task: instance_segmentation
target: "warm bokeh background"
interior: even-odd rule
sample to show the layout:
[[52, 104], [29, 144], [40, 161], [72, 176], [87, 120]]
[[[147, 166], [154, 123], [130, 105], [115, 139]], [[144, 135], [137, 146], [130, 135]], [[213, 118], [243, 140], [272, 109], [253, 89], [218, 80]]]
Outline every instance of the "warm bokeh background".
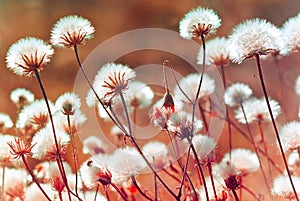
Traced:
[[[87, 45], [80, 47], [80, 56], [84, 60], [91, 51], [104, 41], [116, 35], [133, 29], [144, 28], [162, 28], [177, 31], [179, 21], [187, 11], [196, 6], [203, 6], [213, 8], [222, 19], [223, 23], [216, 36], [227, 36], [236, 24], [246, 19], [257, 17], [264, 18], [279, 26], [290, 17], [296, 15], [300, 9], [300, 0], [266, 0], [262, 1], [254, 0], [177, 0], [170, 1], [138, 0], [116, 0], [112, 1], [98, 0], [53, 0], [49, 1], [35, 0], [0, 0], [0, 112], [8, 113], [15, 121], [16, 117], [15, 107], [9, 100], [10, 91], [18, 87], [24, 87], [33, 91], [37, 97], [41, 98], [40, 90], [34, 78], [22, 78], [15, 75], [6, 68], [5, 57], [7, 50], [11, 44], [22, 37], [33, 36], [41, 38], [48, 41], [53, 24], [60, 18], [72, 14], [81, 15], [91, 21], [96, 30], [94, 39], [88, 41]], [[300, 58], [299, 53], [279, 60], [285, 84], [284, 97], [278, 93], [278, 79], [273, 61], [269, 60], [264, 62], [266, 79], [271, 96], [278, 99], [287, 115], [287, 118], [282, 115], [279, 120], [280, 125], [297, 117], [297, 110], [300, 99], [294, 94], [294, 82], [299, 72]], [[72, 49], [61, 49], [56, 51], [51, 63], [45, 69], [41, 74], [50, 99], [55, 100], [61, 93], [73, 90], [73, 83], [78, 72], [77, 64]], [[254, 90], [256, 95], [260, 97], [262, 93], [257, 84], [258, 80], [254, 61], [251, 59], [240, 66], [232, 65], [227, 68], [228, 82], [243, 81], [248, 83]], [[137, 54], [125, 56], [119, 60], [135, 67], [141, 64], [161, 64], [166, 55], [150, 52], [141, 52]], [[176, 66], [184, 66], [183, 61], [174, 57], [172, 63]], [[235, 142], [235, 147], [244, 145], [244, 140]], [[274, 146], [273, 133], [269, 142]], [[226, 148], [219, 147], [221, 151], [226, 151]], [[227, 140], [226, 136], [223, 140], [222, 145]], [[250, 147], [249, 143], [244, 146]], [[255, 188], [260, 189], [259, 185]]]

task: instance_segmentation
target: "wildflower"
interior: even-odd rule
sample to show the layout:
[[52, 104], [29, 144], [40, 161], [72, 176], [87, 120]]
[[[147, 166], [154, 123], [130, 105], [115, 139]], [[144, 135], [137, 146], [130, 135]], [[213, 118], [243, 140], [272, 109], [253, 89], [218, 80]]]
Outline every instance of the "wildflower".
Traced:
[[31, 76], [35, 74], [35, 71], [41, 71], [44, 67], [50, 60], [54, 53], [54, 51], [51, 46], [47, 44], [43, 40], [36, 38], [30, 37], [26, 37], [28, 38], [23, 38], [14, 43], [9, 49], [6, 58], [7, 68], [11, 70], [15, 73], [19, 75]]
[[182, 18], [182, 19], [179, 24], [179, 28], [180, 36], [185, 39], [200, 38], [201, 35], [205, 36], [206, 35], [210, 35], [215, 33], [217, 28], [219, 28], [221, 24], [221, 20], [215, 12], [211, 9], [199, 7], [196, 8], [191, 10]]
[[226, 104], [232, 107], [234, 106], [238, 106], [244, 102], [246, 100], [253, 94], [252, 90], [248, 85], [241, 83], [235, 83], [233, 84], [227, 88], [224, 94], [224, 100]]
[[34, 95], [31, 91], [24, 88], [18, 88], [14, 90], [10, 93], [10, 98], [12, 101], [14, 103], [21, 108], [25, 105], [26, 105], [34, 101]]
[[289, 150], [298, 150], [296, 149], [300, 148], [300, 122], [296, 121], [293, 121], [286, 124], [281, 128], [279, 132], [281, 140], [282, 140], [283, 150], [284, 148], [285, 152]]
[[[85, 122], [87, 118], [86, 117], [81, 111], [82, 110], [76, 110], [76, 111], [73, 115], [69, 116], [70, 123], [72, 134], [76, 134], [78, 130], [78, 126], [79, 127]], [[60, 112], [58, 112], [53, 115], [53, 119], [54, 123], [57, 128], [62, 130], [66, 132], [66, 133], [70, 133], [70, 130], [66, 116], [62, 113]], [[50, 123], [49, 121], [47, 125], [51, 124]]]
[[168, 166], [168, 151], [167, 147], [164, 143], [157, 141], [153, 141], [148, 143], [143, 146], [142, 150], [148, 161], [153, 164], [154, 162], [155, 166], [155, 169], [158, 170], [164, 169], [167, 164]]
[[117, 125], [115, 125], [111, 128], [110, 133], [114, 138], [116, 147], [117, 146], [118, 147], [122, 147], [124, 145], [126, 138], [125, 139], [126, 135], [126, 134], [130, 133], [128, 132], [128, 128], [127, 126], [123, 126], [125, 130], [126, 131], [121, 130]]
[[104, 141], [92, 135], [83, 140], [83, 145], [84, 145], [83, 149], [83, 153], [90, 153], [92, 155], [102, 154], [107, 152], [107, 146]]
[[[188, 96], [191, 101], [194, 102], [194, 101], [198, 87], [199, 82], [200, 78], [200, 74], [190, 74], [180, 80], [174, 89], [174, 93], [177, 98], [181, 101], [185, 103], [189, 103], [190, 102], [180, 89], [184, 89], [184, 93]], [[213, 93], [215, 89], [215, 81], [208, 75], [207, 74], [203, 74], [203, 83], [200, 91], [199, 98], [200, 99]]]
[[260, 55], [266, 55], [270, 53], [278, 51], [280, 48], [280, 43], [279, 36], [280, 38], [280, 33], [279, 29], [269, 22], [263, 19], [255, 18], [257, 19], [252, 19], [241, 23], [234, 28], [229, 38], [229, 49], [230, 51], [229, 56], [232, 61], [236, 63], [242, 63], [245, 59], [250, 58], [257, 54]]
[[208, 136], [203, 135], [199, 134], [201, 135], [195, 135], [192, 140], [192, 144], [193, 144], [196, 150], [198, 156], [202, 165], [207, 165], [207, 163], [215, 161], [215, 151], [217, 144], [214, 139]]
[[164, 96], [163, 100], [163, 104], [162, 107], [163, 107], [167, 110], [168, 110], [173, 113], [175, 112], [175, 106], [172, 94], [168, 91], [167, 91]]
[[25, 143], [22, 138], [16, 138], [15, 136], [14, 141], [8, 142], [7, 143], [11, 149], [10, 153], [14, 156], [15, 159], [19, 159], [21, 157], [26, 155], [30, 155], [31, 153], [32, 148], [34, 145], [34, 144], [30, 146], [30, 145], [25, 144]]
[[111, 102], [113, 98], [117, 97], [119, 95], [127, 89], [129, 81], [135, 78], [136, 74], [133, 70], [126, 65], [112, 63], [108, 63], [104, 65], [103, 65], [95, 77], [93, 86], [100, 98], [106, 102]]
[[73, 115], [75, 111], [80, 110], [81, 104], [80, 98], [74, 93], [64, 93], [56, 100], [55, 105], [57, 109], [57, 110], [62, 111], [63, 114], [68, 115]]
[[[289, 177], [285, 175], [279, 175], [274, 179], [272, 189], [272, 194], [276, 196], [282, 197], [286, 199], [291, 200], [295, 199], [295, 195], [291, 185], [290, 182]], [[293, 176], [292, 175], [292, 179], [295, 186], [300, 186], [300, 178]], [[298, 195], [299, 197], [299, 194]]]
[[[35, 183], [32, 184], [26, 188], [25, 189], [25, 197], [24, 201], [32, 201], [33, 197], [35, 200], [42, 201], [48, 201], [48, 200]], [[50, 198], [54, 200], [56, 192], [54, 190], [51, 186], [50, 184], [40, 184], [42, 188], [47, 194]]]
[[258, 158], [256, 154], [250, 150], [241, 148], [239, 148], [231, 150], [231, 161], [229, 153], [225, 154], [221, 162], [219, 163], [227, 163], [229, 162], [231, 166], [235, 168], [239, 173], [240, 176], [245, 176], [258, 170], [260, 166], [259, 167], [259, 162]]
[[293, 52], [299, 51], [300, 47], [300, 32], [298, 28], [297, 30], [297, 27], [300, 22], [300, 14], [297, 15], [288, 19], [283, 25], [281, 29], [281, 34], [283, 43], [283, 47], [280, 53], [284, 55], [287, 55]]
[[[37, 129], [44, 127], [47, 123], [49, 119], [49, 116], [45, 101], [43, 100], [36, 100], [30, 104], [25, 106], [21, 111], [18, 116], [18, 119], [16, 124], [17, 128], [23, 128], [28, 125], [32, 125], [31, 124]], [[49, 100], [49, 105], [52, 112], [55, 113], [56, 111], [54, 104], [50, 101]]]
[[[168, 129], [169, 131], [173, 132], [182, 139], [186, 138], [190, 138], [201, 130], [203, 126], [202, 121], [195, 118], [193, 123], [192, 120], [192, 115], [183, 111], [179, 111], [179, 112], [172, 114], [169, 119], [167, 123]], [[192, 132], [193, 129], [193, 134]]]
[[154, 93], [152, 89], [144, 83], [139, 81], [135, 81], [137, 80], [130, 82], [128, 86], [128, 90], [126, 94], [126, 97], [131, 101], [129, 101], [131, 106], [135, 107], [144, 108], [150, 105], [151, 104], [154, 97]]
[[8, 115], [4, 113], [0, 113], [0, 127], [1, 129], [6, 128], [12, 128], [14, 124], [13, 123], [9, 115]]
[[149, 114], [151, 120], [154, 126], [158, 126], [162, 128], [162, 129], [166, 129], [167, 127], [167, 122], [170, 115], [169, 113], [168, 115], [168, 111], [163, 108], [157, 107], [158, 106], [153, 106]]
[[[218, 198], [223, 198], [227, 196], [225, 185], [221, 178], [216, 176], [214, 176], [214, 184], [216, 192]], [[210, 178], [206, 178], [205, 181], [206, 181], [206, 185], [208, 192], [208, 196], [210, 199], [212, 201], [214, 200], [215, 201], [214, 192]], [[207, 200], [204, 186], [202, 185], [200, 188], [199, 192], [200, 200]]]
[[86, 40], [92, 38], [95, 31], [94, 27], [92, 26], [90, 21], [86, 19], [79, 16], [74, 15], [70, 15], [62, 18], [56, 22], [54, 26], [51, 31], [51, 35], [50, 40], [51, 44], [52, 44], [59, 47], [64, 47], [68, 48], [72, 47], [76, 45], [84, 45]]
[[[248, 123], [251, 123], [255, 121], [271, 121], [271, 117], [268, 110], [267, 104], [264, 98], [260, 99], [252, 98], [244, 102], [243, 105], [247, 119]], [[276, 119], [280, 113], [281, 112], [281, 108], [278, 102], [269, 98], [271, 108], [274, 118]], [[241, 107], [239, 107], [235, 112], [235, 118], [241, 123], [246, 124], [246, 121]]]
[[8, 197], [7, 200], [23, 200], [23, 198], [25, 195], [25, 190], [27, 179], [27, 174], [25, 170], [23, 169], [15, 169], [7, 168], [5, 171], [4, 183], [5, 183], [4, 187], [4, 191], [5, 197]]
[[[206, 42], [206, 51], [207, 49], [206, 56], [206, 64], [210, 65], [214, 65], [218, 67], [227, 65], [229, 62], [229, 54], [228, 43], [228, 39], [224, 37], [217, 37], [213, 39]], [[202, 64], [203, 62], [203, 47], [200, 47], [199, 50], [197, 58], [197, 62], [198, 64]]]
[[11, 153], [11, 149], [8, 143], [13, 142], [14, 140], [14, 136], [10, 135], [8, 135], [0, 134], [0, 148], [1, 146], [0, 153], [0, 163], [6, 165], [6, 164], [10, 164], [13, 160], [14, 156]]
[[239, 171], [231, 164], [227, 161], [225, 161], [215, 166], [214, 167], [214, 174], [218, 177], [224, 178], [223, 179], [227, 188], [231, 190], [235, 190], [239, 188], [240, 184], [239, 179]]
[[[44, 159], [44, 158], [52, 160], [57, 158], [57, 152], [53, 135], [52, 131], [50, 127], [47, 127], [42, 129], [37, 133], [35, 134], [32, 140], [31, 144], [34, 145], [32, 149], [32, 157], [36, 159]], [[56, 130], [56, 134], [59, 150], [62, 156], [65, 152], [68, 144], [70, 142], [70, 138], [68, 134], [61, 130]]]
[[295, 91], [298, 96], [300, 96], [300, 76], [298, 76], [295, 82]]

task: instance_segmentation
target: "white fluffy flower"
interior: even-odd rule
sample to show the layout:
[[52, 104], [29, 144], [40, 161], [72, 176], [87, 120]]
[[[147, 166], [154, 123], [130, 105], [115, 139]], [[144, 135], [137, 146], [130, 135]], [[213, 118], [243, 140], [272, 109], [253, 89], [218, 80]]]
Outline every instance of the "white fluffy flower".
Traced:
[[217, 28], [219, 28], [221, 24], [221, 20], [217, 14], [211, 9], [207, 8], [198, 7], [196, 8], [191, 10], [187, 13], [185, 15], [179, 24], [179, 28], [180, 36], [185, 39], [200, 38], [201, 35], [208, 35], [213, 34], [215, 33]]
[[213, 161], [215, 156], [214, 155], [214, 150], [215, 150], [217, 145], [216, 141], [212, 138], [208, 136], [202, 135], [195, 135], [192, 140], [192, 144], [193, 144], [196, 150], [198, 156], [201, 161], [202, 164], [205, 165], [209, 162]]
[[290, 18], [284, 23], [282, 28], [281, 29], [281, 35], [283, 43], [283, 45], [282, 49], [280, 53], [284, 55], [286, 55], [296, 51], [299, 51], [300, 49], [300, 31], [298, 28], [300, 21], [300, 12], [299, 14], [295, 16]]
[[[108, 64], [103, 65], [95, 77], [93, 85], [94, 88], [100, 98], [101, 99], [108, 102], [122, 93], [126, 93], [125, 92], [128, 87], [128, 82], [135, 78], [136, 74], [134, 70], [132, 70], [129, 66], [121, 64], [110, 63], [106, 63]], [[92, 103], [90, 100], [87, 102]], [[88, 104], [91, 106], [94, 104]], [[94, 100], [95, 100], [95, 96], [93, 95], [94, 96]]]
[[163, 143], [158, 141], [153, 141], [148, 143], [143, 146], [142, 150], [148, 161], [153, 164], [153, 159], [154, 161], [156, 170], [159, 170], [164, 168], [168, 163], [168, 150], [167, 146]]
[[[178, 85], [175, 86], [174, 91], [174, 96], [181, 101], [185, 103], [189, 103], [189, 101], [185, 95], [184, 95], [180, 89], [180, 88], [184, 90], [184, 92], [189, 98], [192, 102], [194, 102], [198, 87], [200, 79], [200, 74], [194, 73], [195, 74], [190, 74], [180, 80], [179, 79]], [[200, 99], [213, 93], [215, 89], [215, 81], [209, 75], [205, 74], [203, 74], [203, 79], [199, 96], [199, 100]]]
[[222, 163], [231, 163], [231, 166], [235, 168], [239, 173], [239, 175], [245, 176], [258, 170], [260, 166], [259, 161], [259, 160], [256, 154], [250, 150], [249, 149], [237, 148], [238, 149], [233, 149], [231, 152], [231, 161], [229, 153], [225, 154], [221, 162]]
[[14, 140], [14, 136], [10, 135], [6, 135], [0, 134], [0, 148], [1, 146], [0, 153], [0, 162], [5, 164], [5, 163], [13, 161], [13, 155], [11, 155], [11, 149], [7, 143], [9, 142], [13, 142]]
[[[257, 121], [271, 121], [271, 119], [265, 98], [258, 99], [256, 98], [250, 98], [243, 103], [243, 105], [247, 119], [248, 123], [251, 123]], [[281, 111], [281, 108], [278, 102], [274, 100], [269, 98], [269, 100], [272, 112], [275, 119], [277, 118]], [[241, 123], [246, 124], [246, 121], [241, 107], [239, 107], [235, 112], [235, 118]]]
[[58, 98], [55, 103], [55, 105], [58, 111], [62, 111], [64, 114], [69, 115], [73, 115], [76, 111], [80, 110], [81, 104], [80, 98], [74, 93], [69, 93], [67, 92], [58, 97]]
[[[180, 111], [171, 115], [167, 123], [168, 129], [169, 131], [173, 132], [181, 138], [183, 139], [189, 137], [190, 137], [198, 133], [199, 133], [203, 126], [202, 121], [197, 119], [196, 117], [194, 120], [194, 124], [192, 121], [192, 114], [188, 113], [187, 113], [184, 111]], [[192, 127], [193, 129], [193, 134], [192, 131]]]
[[10, 99], [11, 99], [13, 103], [18, 104], [22, 104], [23, 102], [30, 103], [34, 101], [34, 95], [31, 91], [24, 88], [18, 88], [14, 90], [10, 93]]
[[13, 127], [14, 124], [13, 123], [9, 115], [4, 113], [0, 113], [0, 127], [10, 128]]
[[[48, 201], [48, 200], [45, 196], [41, 191], [39, 187], [34, 183], [32, 184], [26, 188], [25, 197], [24, 201], [32, 201], [33, 197], [35, 200], [42, 201]], [[43, 189], [49, 197], [49, 198], [54, 200], [56, 192], [52, 187], [51, 184], [40, 184]]]
[[69, 48], [74, 46], [75, 45], [81, 45], [85, 44], [86, 39], [88, 39], [92, 38], [95, 31], [94, 27], [92, 26], [90, 21], [86, 19], [79, 16], [74, 15], [70, 15], [62, 18], [56, 22], [54, 26], [51, 31], [51, 36], [50, 40], [51, 44], [52, 44], [59, 47], [65, 47]]
[[154, 93], [152, 89], [144, 83], [139, 81], [136, 81], [136, 80], [129, 83], [127, 92], [126, 93], [126, 97], [130, 103], [130, 106], [143, 108], [148, 106], [151, 104], [154, 97]]
[[95, 155], [108, 152], [107, 151], [107, 146], [105, 142], [99, 138], [95, 136], [91, 135], [90, 136], [83, 140], [83, 145], [84, 145], [83, 149], [83, 153], [87, 154], [88, 153], [92, 154], [90, 155]]
[[[213, 39], [206, 42], [206, 64], [208, 65], [212, 65], [212, 64], [219, 67], [221, 66], [225, 66], [229, 62], [229, 58], [228, 39], [224, 37], [217, 37]], [[198, 55], [197, 58], [197, 63], [202, 65], [203, 63], [203, 47], [202, 45], [199, 49]]]
[[279, 133], [281, 138], [283, 147], [285, 151], [292, 150], [297, 150], [300, 146], [300, 122], [294, 121], [293, 121], [286, 124], [281, 128]]
[[[34, 145], [31, 151], [32, 153], [32, 157], [38, 159], [51, 158], [49, 159], [55, 158], [58, 156], [57, 155], [55, 143], [52, 129], [48, 127], [42, 129], [37, 133], [35, 134], [32, 140], [31, 145]], [[59, 148], [62, 155], [65, 151], [66, 147], [70, 141], [70, 138], [68, 134], [61, 130], [56, 130], [56, 135], [59, 147]]]
[[54, 52], [53, 48], [41, 39], [30, 37], [26, 38], [23, 38], [12, 44], [7, 53], [6, 60], [7, 68], [11, 70], [15, 73], [19, 75], [31, 76], [34, 75], [36, 70], [41, 71], [46, 64], [50, 62], [51, 57], [53, 56]]
[[[225, 184], [222, 178], [214, 176], [214, 185], [218, 199], [222, 199], [224, 195], [224, 193], [227, 189], [226, 190]], [[208, 192], [208, 196], [210, 201], [215, 201], [213, 185], [212, 184], [210, 177], [206, 177], [205, 179]], [[200, 188], [199, 192], [200, 200], [207, 200], [204, 186], [203, 184]]]
[[253, 93], [252, 89], [247, 85], [243, 83], [235, 83], [233, 84], [227, 88], [224, 94], [224, 100], [226, 104], [232, 107], [241, 104], [250, 97]]
[[266, 55], [270, 53], [279, 51], [281, 46], [280, 43], [280, 33], [279, 29], [269, 22], [263, 19], [255, 18], [256, 19], [247, 20], [237, 25], [233, 30], [229, 38], [229, 46], [230, 54], [229, 56], [232, 61], [236, 63], [241, 63], [246, 59], [251, 57], [257, 54], [260, 55]]
[[[15, 199], [11, 199], [13, 200], [18, 200], [24, 196], [25, 196], [25, 189], [27, 181], [27, 174], [26, 170], [19, 168], [21, 169], [16, 169], [6, 168], [5, 172], [4, 183], [4, 195], [10, 196], [11, 195], [15, 195]], [[0, 179], [0, 180], [2, 184], [2, 179]], [[9, 200], [11, 200], [10, 199], [6, 199]], [[16, 198], [18, 197], [19, 199]]]
[[[286, 199], [292, 200], [295, 199], [295, 195], [292, 188], [290, 181], [288, 176], [284, 175], [279, 175], [274, 179], [272, 189], [272, 194], [276, 196], [282, 197]], [[295, 187], [296, 187], [300, 186], [300, 178], [293, 176], [292, 175], [292, 179]], [[298, 196], [300, 196], [299, 192], [297, 192], [298, 194]]]

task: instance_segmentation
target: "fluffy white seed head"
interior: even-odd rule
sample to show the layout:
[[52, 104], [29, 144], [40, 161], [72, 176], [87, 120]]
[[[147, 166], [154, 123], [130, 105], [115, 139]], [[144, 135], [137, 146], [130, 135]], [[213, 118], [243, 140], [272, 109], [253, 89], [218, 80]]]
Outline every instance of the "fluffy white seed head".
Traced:
[[[288, 176], [284, 175], [279, 175], [274, 179], [272, 189], [271, 191], [273, 195], [285, 198], [286, 199], [292, 200], [295, 199], [295, 195], [292, 188], [290, 181]], [[300, 178], [293, 176], [292, 175], [292, 179], [295, 187], [296, 187], [300, 186]], [[298, 196], [300, 195], [298, 192]]]
[[7, 68], [11, 70], [18, 75], [22, 75], [29, 76], [35, 75], [35, 71], [41, 71], [44, 67], [50, 60], [54, 53], [54, 51], [52, 47], [42, 40], [37, 38], [31, 37], [26, 37], [28, 38], [23, 38], [12, 44], [7, 53], [6, 58]]
[[34, 95], [30, 90], [23, 88], [18, 88], [11, 91], [10, 95], [10, 99], [11, 99], [13, 103], [17, 104], [21, 104], [25, 102], [26, 103], [30, 103], [34, 101]]
[[56, 109], [67, 115], [73, 115], [76, 111], [80, 110], [81, 104], [81, 102], [79, 96], [74, 93], [70, 93], [68, 92], [59, 96], [56, 101], [55, 104]]
[[216, 141], [212, 138], [208, 136], [202, 135], [195, 135], [192, 140], [192, 144], [193, 144], [196, 150], [198, 157], [201, 161], [202, 164], [205, 165], [209, 162], [211, 162], [215, 160], [215, 150], [217, 145]]
[[224, 100], [226, 104], [232, 107], [235, 106], [237, 106], [241, 104], [250, 97], [253, 93], [252, 89], [247, 85], [243, 83], [235, 83], [233, 84], [227, 88], [224, 94]]
[[214, 34], [221, 24], [221, 20], [217, 14], [212, 9], [206, 8], [198, 7], [191, 10], [187, 13], [185, 15], [181, 20], [179, 23], [179, 28], [180, 36], [185, 39], [200, 38], [201, 35], [209, 35]]
[[237, 25], [233, 30], [229, 38], [229, 49], [230, 53], [229, 56], [231, 60], [235, 63], [241, 63], [246, 59], [252, 57], [257, 54], [260, 55], [266, 55], [270, 53], [278, 52], [281, 46], [280, 43], [280, 33], [279, 29], [269, 22], [263, 19], [256, 18], [254, 19], [247, 20]]
[[153, 165], [153, 159], [156, 168], [154, 169], [158, 170], [163, 169], [167, 164], [168, 166], [168, 150], [167, 146], [163, 143], [158, 141], [153, 141], [148, 143], [143, 146], [142, 150], [144, 154], [150, 163], [151, 162]]
[[300, 146], [300, 122], [296, 121], [293, 121], [286, 124], [281, 128], [279, 132], [283, 147], [285, 151], [293, 150], [297, 150]]
[[151, 104], [154, 97], [154, 93], [152, 89], [144, 83], [139, 81], [133, 80], [135, 81], [130, 82], [128, 86], [128, 89], [126, 93], [126, 98], [128, 99], [130, 107], [135, 107], [144, 108], [150, 105]]
[[70, 15], [62, 18], [57, 21], [51, 31], [51, 35], [50, 40], [51, 44], [52, 44], [59, 47], [64, 47], [69, 48], [74, 46], [75, 45], [84, 45], [87, 39], [88, 39], [92, 38], [95, 31], [94, 27], [92, 26], [90, 21], [82, 17], [74, 15]]
[[4, 128], [2, 127], [8, 128], [12, 128], [14, 124], [13, 123], [9, 115], [4, 113], [0, 113], [0, 129], [1, 127]]

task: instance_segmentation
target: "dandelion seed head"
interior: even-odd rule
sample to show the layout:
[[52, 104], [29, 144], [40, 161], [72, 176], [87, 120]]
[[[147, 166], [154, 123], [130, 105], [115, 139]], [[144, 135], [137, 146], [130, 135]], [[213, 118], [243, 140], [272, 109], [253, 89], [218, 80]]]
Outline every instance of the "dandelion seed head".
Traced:
[[227, 105], [232, 106], [230, 107], [236, 106], [241, 104], [250, 97], [253, 93], [252, 89], [247, 85], [243, 83], [235, 83], [233, 84], [227, 88], [224, 94], [224, 100]]
[[299, 14], [295, 16], [288, 19], [283, 25], [281, 29], [281, 35], [283, 43], [283, 46], [280, 53], [283, 55], [287, 55], [293, 52], [299, 51], [300, 49], [300, 31], [298, 28], [298, 26], [300, 22], [300, 12]]
[[41, 39], [30, 37], [26, 37], [28, 38], [23, 38], [12, 44], [7, 53], [6, 58], [7, 68], [11, 70], [18, 75], [30, 76], [34, 75], [36, 70], [41, 71], [47, 63], [49, 63], [52, 56], [53, 56], [54, 52], [53, 48]]
[[107, 152], [107, 147], [104, 141], [95, 136], [91, 135], [88, 138], [84, 139], [83, 144], [84, 145], [83, 149], [83, 153], [88, 154], [86, 153], [90, 153], [92, 155], [102, 154]]
[[240, 176], [244, 176], [257, 171], [259, 168], [260, 167], [259, 160], [256, 154], [250, 150], [248, 149], [240, 148], [236, 148], [238, 149], [233, 149], [231, 152], [231, 161], [229, 153], [226, 153], [223, 158], [221, 162], [221, 163], [225, 163], [229, 161], [230, 161], [232, 167], [233, 166], [238, 171]]
[[0, 127], [11, 128], [12, 128], [14, 124], [13, 123], [9, 115], [4, 113], [0, 113]]
[[131, 107], [135, 107], [144, 108], [150, 105], [151, 104], [154, 97], [154, 93], [152, 89], [144, 83], [139, 81], [133, 80], [135, 81], [130, 82], [128, 86], [128, 89], [126, 93], [126, 98], [129, 100], [130, 104]]
[[[135, 78], [136, 74], [135, 71], [128, 67], [127, 65], [111, 63], [106, 63], [108, 64], [103, 65], [95, 77], [93, 86], [99, 97], [105, 102], [109, 102], [113, 101], [114, 98], [120, 95], [120, 93], [127, 93], [125, 92], [128, 88], [128, 82]], [[89, 101], [90, 104], [93, 101]]]
[[[228, 47], [229, 43], [228, 44], [228, 39], [224, 37], [217, 37], [213, 39], [206, 42], [206, 64], [209, 65], [214, 65], [218, 67], [227, 65], [229, 62], [229, 51]], [[197, 63], [201, 65], [202, 65], [203, 61], [203, 47], [202, 45], [199, 49], [198, 55], [197, 58]]]
[[76, 111], [80, 110], [81, 104], [80, 98], [74, 93], [69, 93], [67, 92], [58, 97], [58, 98], [55, 103], [56, 109], [67, 115], [73, 115]]
[[[33, 138], [31, 144], [34, 145], [32, 149], [32, 157], [39, 160], [44, 159], [48, 159], [52, 160], [53, 158], [56, 159], [57, 155], [56, 147], [55, 143], [52, 129], [49, 127], [45, 127], [47, 128], [43, 128], [36, 133]], [[70, 140], [70, 138], [68, 134], [61, 130], [56, 130], [56, 135], [59, 147], [62, 156], [65, 153], [67, 145], [69, 144]]]
[[5, 194], [10, 197], [11, 197], [11, 200], [17, 200], [19, 196], [20, 197], [24, 197], [25, 193], [25, 189], [27, 180], [27, 175], [26, 170], [22, 169], [6, 168], [5, 172], [4, 183], [5, 183], [4, 188], [4, 194]]
[[74, 15], [70, 15], [62, 18], [57, 21], [53, 27], [51, 31], [51, 35], [50, 40], [51, 44], [52, 44], [59, 47], [64, 47], [69, 48], [74, 46], [75, 45], [84, 45], [87, 39], [91, 39], [92, 38], [95, 31], [94, 27], [92, 26], [90, 21], [82, 17]]
[[35, 98], [34, 99], [34, 95], [31, 91], [24, 88], [18, 88], [14, 90], [10, 93], [10, 99], [11, 99], [13, 103], [17, 104], [21, 104], [22, 105], [27, 104], [33, 102]]
[[[184, 103], [189, 103], [189, 101], [185, 95], [184, 95], [180, 89], [180, 88], [184, 90], [184, 92], [189, 98], [192, 102], [194, 102], [198, 87], [200, 79], [200, 74], [194, 73], [195, 74], [190, 74], [180, 80], [174, 89], [174, 95], [176, 98]], [[213, 93], [215, 89], [215, 81], [209, 75], [205, 74], [203, 74], [203, 79], [199, 96], [199, 99], [206, 97]]]
[[[214, 176], [214, 186], [216, 191], [217, 197], [221, 199], [222, 198], [223, 198], [224, 193], [228, 190], [225, 188], [225, 184], [222, 178]], [[210, 178], [208, 177], [206, 178], [205, 178], [207, 190], [208, 192], [208, 196], [210, 201], [214, 201], [215, 199], [214, 194], [214, 190], [212, 186], [213, 186]], [[203, 185], [200, 188], [199, 192], [200, 200], [207, 200], [206, 195], [205, 189]]]
[[233, 30], [229, 38], [229, 52], [230, 50], [229, 56], [231, 60], [235, 63], [240, 63], [256, 54], [261, 55], [267, 55], [267, 54], [279, 51], [281, 46], [280, 43], [280, 33], [279, 29], [269, 22], [263, 19], [256, 18], [254, 19], [247, 20], [237, 25]]
[[289, 150], [297, 150], [300, 146], [300, 122], [296, 121], [293, 121], [286, 124], [281, 128], [279, 132], [281, 140], [282, 140], [283, 150], [284, 148], [285, 152]]
[[[48, 201], [48, 200], [45, 196], [41, 191], [39, 187], [34, 183], [32, 184], [26, 188], [25, 197], [24, 201], [32, 201], [33, 197], [35, 200], [42, 201]], [[40, 184], [40, 185], [45, 192], [46, 192], [50, 199], [54, 200], [55, 196], [55, 192], [50, 184]]]
[[216, 141], [212, 138], [208, 136], [203, 135], [199, 134], [201, 135], [195, 135], [192, 140], [192, 144], [193, 144], [196, 150], [198, 156], [201, 161], [200, 161], [203, 165], [207, 165], [208, 162], [211, 162], [215, 160], [215, 155], [214, 151], [215, 151], [217, 145]]
[[[295, 199], [295, 195], [293, 190], [288, 176], [284, 175], [279, 175], [274, 179], [272, 189], [271, 191], [273, 195], [281, 197], [283, 197], [290, 200]], [[293, 176], [292, 175], [292, 179], [295, 186], [300, 186], [300, 178]], [[299, 197], [299, 192], [298, 195]]]
[[0, 148], [1, 146], [0, 153], [0, 162], [4, 164], [12, 162], [14, 157], [11, 153], [11, 149], [7, 143], [15, 141], [14, 140], [14, 136], [5, 134], [0, 134]]
[[143, 146], [142, 150], [148, 161], [152, 163], [153, 165], [153, 159], [154, 161], [156, 170], [160, 170], [164, 168], [165, 168], [166, 165], [168, 165], [168, 150], [167, 146], [163, 143], [158, 141], [153, 141], [148, 143]]
[[179, 23], [179, 28], [180, 36], [185, 39], [200, 38], [201, 35], [210, 35], [214, 34], [221, 24], [221, 20], [217, 14], [212, 9], [206, 8], [198, 7], [191, 10], [187, 13], [185, 15], [181, 20]]

